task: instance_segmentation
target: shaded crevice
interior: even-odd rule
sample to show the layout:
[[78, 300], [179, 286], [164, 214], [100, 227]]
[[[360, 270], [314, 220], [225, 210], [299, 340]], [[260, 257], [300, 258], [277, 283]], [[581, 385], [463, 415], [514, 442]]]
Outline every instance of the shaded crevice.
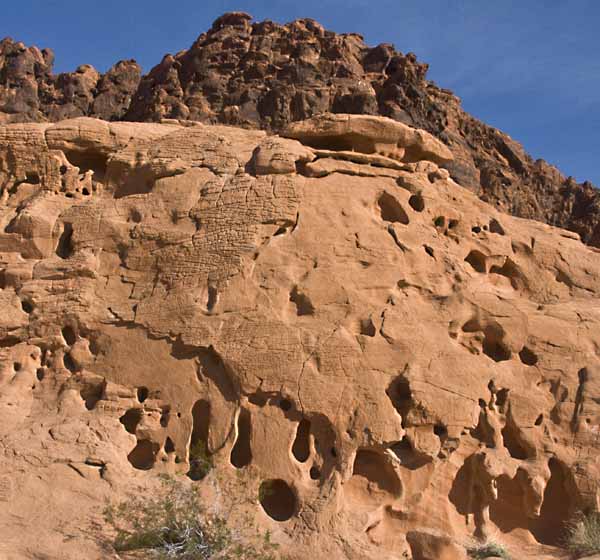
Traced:
[[59, 238], [58, 243], [56, 247], [56, 255], [63, 259], [68, 259], [72, 255], [74, 250], [72, 236], [73, 238], [73, 227], [71, 223], [65, 222], [63, 226], [62, 232]]
[[202, 399], [196, 402], [191, 411], [193, 424], [189, 447], [189, 470], [187, 474], [193, 480], [199, 480], [205, 477], [210, 469], [209, 434], [209, 429], [211, 413], [211, 409], [210, 402]]
[[292, 453], [296, 460], [302, 463], [306, 462], [310, 456], [310, 433], [311, 425], [310, 421], [306, 419], [302, 419], [297, 426], [296, 435], [292, 447]]
[[250, 464], [252, 460], [251, 441], [252, 428], [251, 419], [251, 415], [249, 411], [243, 408], [241, 408], [237, 421], [237, 435], [236, 440], [231, 452], [230, 461], [232, 465], [239, 469], [243, 468]]

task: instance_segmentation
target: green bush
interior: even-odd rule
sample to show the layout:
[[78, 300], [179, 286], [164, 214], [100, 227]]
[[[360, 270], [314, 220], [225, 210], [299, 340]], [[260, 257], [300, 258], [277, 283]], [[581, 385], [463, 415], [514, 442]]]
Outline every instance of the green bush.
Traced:
[[500, 558], [506, 560], [511, 560], [511, 557], [506, 549], [500, 544], [491, 541], [484, 544], [478, 544], [473, 546], [467, 547], [467, 552], [470, 557], [477, 560], [483, 560], [489, 558]]
[[566, 548], [578, 557], [591, 555], [600, 553], [600, 512], [595, 512], [588, 515], [580, 514], [567, 525]]
[[188, 476], [193, 480], [200, 480], [203, 478], [212, 470], [213, 466], [212, 458], [209, 453], [205, 441], [198, 440], [191, 448], [189, 454], [189, 464], [190, 466]]
[[136, 551], [144, 551], [152, 559], [163, 560], [277, 560], [276, 552], [277, 546], [271, 542], [269, 532], [261, 538], [256, 538], [257, 544], [242, 541], [227, 525], [224, 519], [217, 516], [207, 514], [201, 503], [197, 489], [192, 484], [186, 484], [167, 476], [161, 476], [162, 488], [155, 496], [145, 497], [133, 496], [118, 504], [108, 506], [104, 512], [105, 519], [115, 532], [114, 547], [117, 552]]

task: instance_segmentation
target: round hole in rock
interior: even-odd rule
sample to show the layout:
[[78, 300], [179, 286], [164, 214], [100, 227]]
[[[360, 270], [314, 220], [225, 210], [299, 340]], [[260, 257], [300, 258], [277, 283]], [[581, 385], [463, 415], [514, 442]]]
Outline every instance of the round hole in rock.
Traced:
[[129, 461], [134, 468], [141, 470], [148, 470], [152, 468], [156, 461], [156, 456], [159, 448], [158, 444], [146, 439], [138, 441], [133, 450], [129, 453], [128, 458]]
[[15, 372], [19, 372], [22, 368], [22, 366], [20, 362], [14, 362], [13, 367], [13, 368]]
[[425, 205], [424, 200], [421, 194], [413, 194], [409, 199], [409, 204], [413, 210], [418, 211], [416, 212], [421, 212], [425, 209]]
[[285, 481], [280, 479], [270, 479], [262, 482], [259, 488], [259, 501], [263, 509], [268, 516], [277, 521], [281, 522], [289, 520], [295, 513], [297, 508], [297, 499], [295, 493]]
[[38, 368], [36, 372], [36, 376], [39, 382], [43, 380], [45, 376], [45, 372], [44, 368]]
[[538, 357], [531, 349], [525, 346], [519, 353], [519, 357], [523, 364], [530, 366], [536, 365], [538, 361]]
[[24, 312], [29, 314], [33, 312], [33, 305], [30, 301], [24, 300], [21, 303], [22, 308]]
[[136, 209], [131, 209], [130, 214], [130, 219], [135, 223], [140, 223], [142, 220], [142, 214]]
[[311, 480], [316, 480], [320, 479], [321, 475], [321, 473], [320, 469], [316, 466], [312, 466], [309, 472]]
[[121, 416], [119, 420], [124, 426], [128, 433], [135, 434], [138, 425], [143, 415], [143, 411], [140, 409], [134, 408], [128, 410], [125, 414]]
[[137, 388], [137, 398], [140, 403], [144, 402], [148, 397], [149, 393], [149, 391], [147, 387], [142, 386]]

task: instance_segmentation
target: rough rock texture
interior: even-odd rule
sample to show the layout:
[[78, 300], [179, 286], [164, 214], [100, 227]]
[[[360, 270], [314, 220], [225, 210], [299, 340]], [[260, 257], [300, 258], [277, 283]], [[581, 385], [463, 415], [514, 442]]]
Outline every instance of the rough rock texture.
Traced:
[[[438, 146], [429, 134], [400, 127], [406, 136], [389, 136], [390, 120], [325, 116], [293, 128], [311, 141], [333, 120], [343, 122], [316, 148], [260, 131], [185, 123], [110, 123], [85, 117], [52, 124], [11, 124], [0, 128], [0, 486], [0, 557], [15, 560], [36, 558], [97, 559], [110, 557], [101, 540], [103, 500], [151, 490], [158, 473], [188, 473], [190, 446], [205, 444], [216, 467], [199, 484], [214, 509], [242, 525], [247, 514], [274, 535], [290, 558], [417, 560], [464, 557], [464, 544], [487, 535], [505, 544], [518, 559], [559, 558], [563, 523], [578, 510], [596, 511], [600, 497], [600, 299], [600, 254], [569, 231], [500, 213], [451, 179], [448, 171], [411, 153], [412, 138]], [[348, 129], [357, 141], [348, 151]]]
[[418, 62], [414, 54], [399, 54], [390, 43], [368, 48], [358, 34], [334, 34], [309, 18], [282, 25], [269, 21], [252, 23], [249, 14], [230, 13], [223, 16], [187, 50], [166, 57], [140, 80], [140, 67], [133, 61], [120, 62], [103, 76], [86, 64], [73, 73], [51, 75], [53, 53], [6, 39], [0, 43], [0, 122], [57, 120], [84, 115], [113, 120], [157, 121], [163, 118], [189, 119], [210, 123], [224, 123], [280, 132], [291, 122], [325, 112], [382, 115], [431, 132], [447, 145], [456, 158], [448, 167], [453, 179], [500, 209], [517, 216], [539, 220], [578, 232], [586, 243], [600, 247], [600, 195], [590, 183], [578, 184], [542, 160], [532, 160], [518, 143], [505, 134], [478, 121], [463, 111], [457, 96], [425, 79], [428, 65]]

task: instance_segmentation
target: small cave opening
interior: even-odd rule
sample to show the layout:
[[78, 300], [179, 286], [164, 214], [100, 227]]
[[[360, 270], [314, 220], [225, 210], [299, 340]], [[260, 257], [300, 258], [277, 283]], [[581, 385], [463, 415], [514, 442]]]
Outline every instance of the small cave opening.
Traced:
[[[107, 167], [107, 155], [96, 151], [86, 150], [88, 151], [64, 150], [64, 155], [71, 165], [78, 167], [81, 175], [90, 170], [94, 172], [94, 179], [101, 182], [105, 178]], [[63, 174], [67, 171], [65, 170]]]
[[142, 409], [137, 408], [133, 408], [128, 410], [120, 417], [119, 421], [125, 428], [127, 432], [135, 435], [137, 427], [143, 415]]
[[165, 405], [161, 407], [160, 425], [164, 428], [168, 427], [168, 426], [170, 419], [171, 408], [170, 405]]
[[75, 373], [81, 370], [79, 369], [82, 369], [78, 366], [69, 352], [68, 352], [63, 355], [63, 363], [64, 367], [70, 371], [71, 373]]
[[63, 227], [62, 231], [59, 237], [55, 252], [61, 259], [68, 259], [72, 255], [74, 250], [73, 239], [72, 240], [74, 231], [71, 223], [65, 222], [62, 227]]
[[464, 260], [477, 272], [480, 273], [487, 273], [487, 267], [486, 263], [488, 258], [481, 252], [476, 250], [471, 250]]
[[292, 407], [292, 403], [289, 399], [285, 398], [280, 398], [278, 404], [279, 408], [283, 411], [286, 412], [290, 411]]
[[385, 494], [398, 498], [402, 493], [402, 486], [399, 478], [393, 467], [387, 457], [380, 450], [368, 449], [363, 448], [358, 450], [355, 457], [351, 482], [354, 478], [354, 485], [358, 484], [362, 488], [362, 492], [366, 492], [370, 495]]
[[262, 482], [259, 488], [259, 501], [263, 509], [268, 516], [277, 521], [282, 522], [289, 520], [296, 512], [297, 508], [297, 498], [295, 493], [288, 483], [280, 479], [270, 479]]
[[138, 470], [150, 470], [154, 466], [159, 448], [158, 444], [147, 439], [139, 440], [133, 450], [129, 453], [127, 457], [131, 465]]
[[209, 284], [208, 287], [207, 303], [206, 306], [208, 312], [212, 312], [218, 301], [218, 292], [216, 286]]
[[526, 346], [525, 345], [519, 353], [519, 357], [522, 363], [528, 366], [535, 366], [538, 361], [538, 357], [533, 350]]
[[494, 324], [485, 326], [483, 331], [484, 335], [482, 346], [482, 352], [496, 362], [506, 361], [511, 359], [511, 352], [504, 341], [504, 331], [499, 325]]
[[508, 450], [511, 457], [521, 460], [526, 460], [533, 457], [535, 449], [533, 452], [528, 452], [527, 446], [521, 436], [518, 428], [513, 421], [509, 420], [501, 431], [504, 447]]
[[413, 194], [409, 199], [409, 204], [414, 211], [418, 212], [422, 212], [425, 208], [425, 204], [423, 196], [420, 194]]
[[318, 466], [314, 465], [310, 468], [309, 475], [312, 480], [319, 480], [321, 477], [321, 471]]
[[445, 229], [446, 225], [446, 218], [443, 216], [438, 216], [433, 220], [434, 226], [438, 229]]
[[239, 469], [243, 468], [249, 465], [252, 461], [251, 440], [252, 428], [250, 412], [244, 408], [241, 408], [237, 421], [237, 435], [236, 440], [230, 455], [230, 461], [233, 466]]
[[313, 305], [308, 296], [298, 291], [298, 287], [294, 286], [289, 296], [289, 300], [295, 304], [296, 308], [296, 312], [298, 316], [310, 315], [314, 315], [315, 309]]
[[30, 314], [34, 311], [34, 307], [31, 301], [25, 299], [21, 301], [21, 305], [22, 309], [25, 313]]
[[405, 426], [406, 419], [413, 405], [412, 393], [410, 387], [409, 381], [402, 375], [392, 381], [386, 392], [394, 407], [400, 415], [403, 427]]
[[311, 425], [310, 421], [306, 419], [302, 419], [298, 424], [294, 441], [292, 447], [292, 453], [295, 459], [301, 463], [305, 462], [309, 459], [311, 450], [310, 443], [310, 435]]
[[495, 219], [492, 218], [489, 223], [489, 232], [501, 235], [505, 235], [505, 231], [501, 224]]
[[174, 443], [171, 438], [167, 435], [164, 445], [164, 449], [165, 453], [170, 454], [175, 452], [175, 447]]
[[400, 223], [406, 225], [410, 224], [408, 216], [396, 198], [387, 192], [385, 190], [378, 198], [377, 203], [380, 210], [381, 217], [385, 222]]
[[142, 403], [147, 399], [149, 395], [149, 391], [147, 387], [141, 386], [137, 388], [137, 392], [136, 393], [138, 402]]
[[212, 459], [210, 455], [208, 443], [211, 412], [210, 402], [206, 400], [202, 399], [196, 402], [192, 409], [192, 432], [189, 445], [189, 469], [187, 474], [190, 479], [195, 480], [200, 480], [206, 476], [212, 467]]
[[92, 383], [88, 384], [81, 388], [80, 393], [81, 397], [84, 401], [87, 410], [93, 410], [96, 406], [96, 405], [102, 398], [104, 394], [105, 382], [96, 384]]
[[376, 329], [372, 319], [368, 318], [369, 319], [364, 319], [360, 320], [360, 334], [365, 336], [374, 337], [376, 334]]
[[545, 488], [539, 517], [532, 521], [530, 529], [538, 543], [554, 546], [560, 546], [564, 540], [567, 524], [573, 517], [577, 508], [577, 490], [569, 469], [561, 462], [554, 457], [549, 460], [549, 467], [551, 475]]
[[67, 346], [73, 346], [77, 340], [77, 336], [73, 327], [67, 325], [62, 328], [61, 333], [64, 340]]

